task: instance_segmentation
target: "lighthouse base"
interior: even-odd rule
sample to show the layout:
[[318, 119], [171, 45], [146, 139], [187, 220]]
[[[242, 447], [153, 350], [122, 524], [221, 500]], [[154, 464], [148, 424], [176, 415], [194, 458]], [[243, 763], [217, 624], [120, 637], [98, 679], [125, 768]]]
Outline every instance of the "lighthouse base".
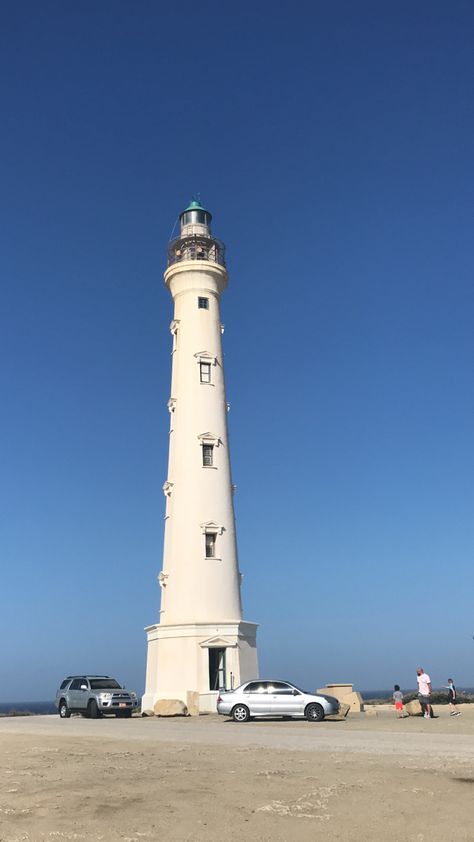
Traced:
[[183, 701], [192, 713], [215, 712], [218, 690], [233, 689], [245, 681], [259, 677], [256, 643], [257, 623], [242, 622], [203, 623], [176, 625], [153, 625], [146, 628], [148, 647], [147, 654], [146, 687], [142, 702], [142, 710], [153, 710], [154, 704], [160, 699], [177, 699]]

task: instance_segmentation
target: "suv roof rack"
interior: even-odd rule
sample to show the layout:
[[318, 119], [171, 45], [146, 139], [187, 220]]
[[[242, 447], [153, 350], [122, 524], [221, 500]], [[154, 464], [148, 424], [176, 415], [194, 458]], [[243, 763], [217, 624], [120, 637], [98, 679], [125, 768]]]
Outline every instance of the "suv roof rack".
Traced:
[[109, 675], [101, 674], [94, 674], [83, 673], [79, 674], [71, 675], [66, 676], [64, 680], [67, 680], [75, 678], [82, 678], [80, 677], [89, 678], [110, 678], [110, 676]]

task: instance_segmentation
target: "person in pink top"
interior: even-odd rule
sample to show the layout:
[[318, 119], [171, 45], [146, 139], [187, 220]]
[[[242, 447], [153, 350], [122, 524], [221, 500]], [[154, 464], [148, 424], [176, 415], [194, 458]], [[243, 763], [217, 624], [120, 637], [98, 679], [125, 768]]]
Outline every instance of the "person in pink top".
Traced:
[[430, 676], [426, 673], [422, 667], [417, 668], [418, 697], [424, 713], [424, 717], [429, 719], [431, 716], [431, 694], [432, 688]]

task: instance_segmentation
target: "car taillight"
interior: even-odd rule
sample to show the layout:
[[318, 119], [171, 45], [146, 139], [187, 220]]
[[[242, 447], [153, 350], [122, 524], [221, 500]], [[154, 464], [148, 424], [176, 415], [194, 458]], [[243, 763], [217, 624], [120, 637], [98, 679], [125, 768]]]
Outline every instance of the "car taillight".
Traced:
[[220, 693], [217, 698], [217, 703], [222, 702], [222, 696], [221, 698]]

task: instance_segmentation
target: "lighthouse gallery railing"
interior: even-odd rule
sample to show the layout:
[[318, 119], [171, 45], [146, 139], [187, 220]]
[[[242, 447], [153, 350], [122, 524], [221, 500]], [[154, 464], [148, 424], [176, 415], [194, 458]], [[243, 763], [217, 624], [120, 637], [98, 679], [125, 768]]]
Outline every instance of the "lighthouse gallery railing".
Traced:
[[223, 243], [217, 239], [204, 237], [197, 235], [193, 235], [188, 237], [180, 238], [171, 241], [168, 248], [168, 266], [184, 261], [193, 260], [203, 260], [217, 263], [222, 266], [225, 266], [225, 247]]

